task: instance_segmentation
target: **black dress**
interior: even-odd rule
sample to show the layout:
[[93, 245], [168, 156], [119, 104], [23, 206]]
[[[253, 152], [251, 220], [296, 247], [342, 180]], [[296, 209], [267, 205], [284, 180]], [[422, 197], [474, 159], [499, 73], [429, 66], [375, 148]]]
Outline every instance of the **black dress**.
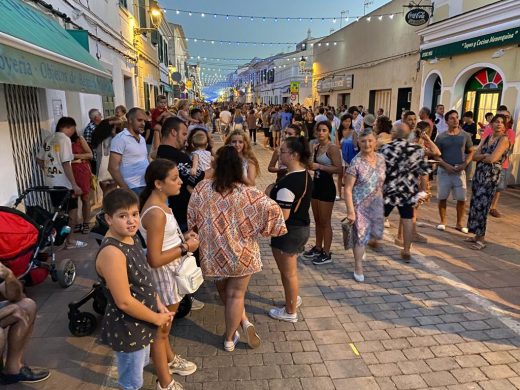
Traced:
[[[502, 165], [507, 155], [505, 151], [498, 161], [492, 164], [478, 161], [472, 183], [472, 195], [468, 219], [468, 231], [480, 237], [484, 236], [486, 231], [487, 217], [490, 210], [491, 204], [496, 192], [500, 178]], [[492, 136], [488, 136], [485, 140], [481, 150], [481, 154], [491, 154], [493, 153], [502, 137], [498, 138], [490, 145], [489, 141]]]

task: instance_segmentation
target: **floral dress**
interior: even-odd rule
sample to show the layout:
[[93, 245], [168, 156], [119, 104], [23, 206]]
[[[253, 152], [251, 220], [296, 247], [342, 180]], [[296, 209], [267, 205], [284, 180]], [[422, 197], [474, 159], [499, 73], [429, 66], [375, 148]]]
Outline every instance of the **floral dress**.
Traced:
[[[469, 232], [473, 233], [477, 236], [484, 236], [486, 231], [487, 217], [491, 207], [491, 204], [496, 192], [500, 178], [503, 163], [507, 156], [507, 150], [497, 162], [491, 164], [480, 161], [477, 162], [476, 170], [472, 182], [472, 195], [468, 219], [468, 228]], [[492, 154], [496, 148], [499, 142], [503, 138], [499, 138], [490, 145], [489, 140], [492, 136], [488, 136], [484, 142], [481, 149], [481, 154]]]
[[384, 225], [384, 213], [383, 188], [386, 167], [384, 157], [377, 153], [376, 165], [373, 167], [359, 155], [353, 158], [350, 165], [346, 169], [346, 173], [356, 178], [352, 193], [353, 202], [356, 214], [356, 218], [353, 228], [353, 237], [355, 245], [365, 246], [371, 238], [376, 239], [381, 239], [383, 235]]

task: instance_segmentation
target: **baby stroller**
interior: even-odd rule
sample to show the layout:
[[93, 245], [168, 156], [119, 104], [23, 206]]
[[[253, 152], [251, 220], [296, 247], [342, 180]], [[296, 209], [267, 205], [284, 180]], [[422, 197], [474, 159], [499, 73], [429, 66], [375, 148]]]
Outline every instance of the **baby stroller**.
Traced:
[[[76, 268], [74, 262], [70, 259], [56, 260], [56, 248], [63, 245], [71, 230], [68, 224], [68, 214], [63, 210], [69, 199], [69, 189], [62, 187], [33, 187], [24, 191], [16, 200], [12, 208], [0, 206], [0, 261], [7, 267], [13, 271], [14, 275], [28, 286], [36, 285], [44, 281], [49, 274], [54, 282], [58, 282], [61, 287], [66, 288], [73, 284], [76, 276]], [[30, 205], [28, 197], [37, 198], [36, 193], [50, 193], [53, 192], [62, 192], [66, 193], [60, 205], [52, 212], [39, 205]], [[17, 206], [25, 200], [26, 213], [16, 210]]]
[[[69, 321], [69, 330], [73, 335], [79, 337], [91, 335], [95, 330], [97, 325], [97, 320], [95, 316], [88, 312], [83, 312], [78, 309], [92, 299], [93, 301], [92, 305], [95, 312], [103, 316], [107, 303], [106, 293], [104, 287], [98, 282], [93, 284], [92, 289], [82, 298], [78, 301], [69, 303], [69, 311], [68, 315]], [[90, 234], [100, 245], [108, 229], [103, 210], [96, 215], [95, 226], [90, 230]], [[175, 316], [177, 319], [185, 317], [191, 311], [192, 302], [191, 295], [186, 295], [181, 302]], [[142, 237], [138, 232], [138, 237], [140, 238], [144, 248], [146, 247]]]

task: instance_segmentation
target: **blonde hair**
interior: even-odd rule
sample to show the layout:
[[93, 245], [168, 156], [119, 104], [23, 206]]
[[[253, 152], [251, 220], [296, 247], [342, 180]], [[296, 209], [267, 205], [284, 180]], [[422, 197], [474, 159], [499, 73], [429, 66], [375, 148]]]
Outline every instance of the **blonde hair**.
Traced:
[[207, 146], [209, 141], [208, 139], [208, 135], [204, 132], [200, 131], [200, 132], [195, 133], [193, 137], [192, 138], [192, 143], [194, 147], [198, 148], [203, 147], [205, 150]]
[[248, 135], [243, 130], [237, 129], [230, 132], [225, 141], [224, 145], [231, 145], [232, 137], [237, 136], [241, 136], [244, 142], [244, 147], [242, 151], [242, 154], [245, 159], [250, 162], [253, 163], [256, 169], [257, 176], [261, 175], [260, 174], [260, 168], [258, 160], [255, 155], [252, 149], [250, 140]]

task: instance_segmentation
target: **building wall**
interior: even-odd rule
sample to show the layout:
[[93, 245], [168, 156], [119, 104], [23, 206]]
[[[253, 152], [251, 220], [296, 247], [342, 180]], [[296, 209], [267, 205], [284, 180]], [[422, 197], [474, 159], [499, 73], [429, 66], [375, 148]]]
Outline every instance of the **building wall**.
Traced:
[[[420, 28], [408, 25], [404, 19], [404, 15], [398, 14], [392, 20], [387, 16], [380, 20], [375, 16], [369, 23], [365, 18], [352, 23], [330, 35], [314, 46], [314, 83], [321, 79], [329, 78], [335, 75], [340, 76], [354, 74], [353, 90], [336, 90], [329, 92], [314, 93], [314, 101], [320, 101], [320, 95], [330, 95], [329, 100], [332, 105], [336, 105], [338, 93], [351, 93], [351, 104], [361, 104], [368, 107], [370, 90], [392, 89], [392, 99], [389, 113], [392, 118], [396, 116], [397, 109], [396, 105], [398, 88], [412, 88], [412, 109], [418, 109], [420, 90], [419, 57], [418, 53], [420, 41], [416, 32]], [[366, 16], [403, 12], [403, 5], [407, 5], [410, 1], [404, 0], [395, 0], [370, 13]], [[371, 47], [367, 49], [367, 42]], [[331, 43], [338, 42], [336, 46]]]

